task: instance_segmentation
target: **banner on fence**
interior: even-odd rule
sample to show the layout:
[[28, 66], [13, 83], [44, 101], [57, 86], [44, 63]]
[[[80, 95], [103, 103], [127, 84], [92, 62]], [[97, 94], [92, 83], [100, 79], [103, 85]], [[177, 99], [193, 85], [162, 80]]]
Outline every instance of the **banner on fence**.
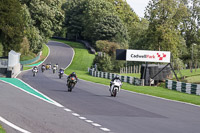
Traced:
[[148, 62], [157, 62], [170, 63], [170, 59], [171, 55], [169, 51], [155, 51], [139, 50], [127, 50], [126, 53], [126, 60], [129, 61], [133, 61]]

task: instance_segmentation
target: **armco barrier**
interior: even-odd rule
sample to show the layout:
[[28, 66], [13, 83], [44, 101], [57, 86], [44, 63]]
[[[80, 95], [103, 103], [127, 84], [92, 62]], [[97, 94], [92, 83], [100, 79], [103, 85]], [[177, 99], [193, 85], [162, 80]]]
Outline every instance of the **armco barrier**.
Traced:
[[181, 82], [169, 80], [166, 80], [165, 84], [166, 88], [177, 91], [186, 93], [191, 94], [200, 95], [200, 84], [196, 84], [188, 83]]
[[[88, 68], [89, 74], [95, 77], [99, 77], [103, 78], [112, 79], [117, 75], [115, 74], [106, 72], [96, 71], [93, 69]], [[141, 86], [142, 84], [142, 80], [134, 77], [126, 76], [120, 76], [120, 77], [122, 81], [122, 82], [126, 82], [134, 85]]]

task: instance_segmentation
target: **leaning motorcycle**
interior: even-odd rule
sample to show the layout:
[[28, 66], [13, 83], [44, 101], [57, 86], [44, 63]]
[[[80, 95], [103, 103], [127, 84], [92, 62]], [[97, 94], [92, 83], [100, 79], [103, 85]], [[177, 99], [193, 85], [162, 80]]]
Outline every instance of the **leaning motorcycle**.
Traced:
[[68, 80], [68, 84], [67, 85], [68, 87], [68, 91], [71, 92], [75, 85], [77, 81], [75, 77], [70, 77]]
[[120, 90], [122, 84], [120, 80], [113, 80], [115, 81], [111, 82], [111, 85], [110, 90], [111, 96], [116, 97], [117, 94]]

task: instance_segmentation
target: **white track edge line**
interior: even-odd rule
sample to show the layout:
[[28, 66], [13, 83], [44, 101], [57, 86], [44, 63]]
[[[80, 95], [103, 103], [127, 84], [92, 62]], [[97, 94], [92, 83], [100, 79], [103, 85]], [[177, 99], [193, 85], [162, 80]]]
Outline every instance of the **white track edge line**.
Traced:
[[19, 127], [8, 121], [2, 117], [0, 115], [0, 121], [1, 121], [11, 127], [23, 133], [32, 133]]

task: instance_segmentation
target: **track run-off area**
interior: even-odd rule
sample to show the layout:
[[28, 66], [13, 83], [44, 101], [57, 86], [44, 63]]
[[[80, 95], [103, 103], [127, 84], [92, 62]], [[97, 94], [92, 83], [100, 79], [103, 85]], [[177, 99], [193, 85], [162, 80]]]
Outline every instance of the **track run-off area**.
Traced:
[[[32, 75], [32, 71], [21, 72], [16, 79], [6, 79], [4, 78], [0, 79], [0, 123], [8, 133], [18, 132], [47, 133], [99, 133], [103, 132], [122, 133], [192, 133], [196, 133], [200, 131], [200, 118], [199, 120], [200, 112], [200, 107], [188, 104], [140, 94], [122, 90], [118, 93], [117, 97], [111, 97], [107, 86], [85, 81], [80, 79], [74, 89], [70, 92], [67, 91], [66, 80], [67, 76], [66, 75], [60, 80], [57, 73], [53, 74], [52, 70], [48, 70], [43, 73], [40, 71], [34, 78]], [[47, 44], [50, 49], [50, 54], [44, 63], [59, 64], [59, 68], [61, 67], [65, 68], [70, 65], [73, 58], [74, 53], [73, 49], [65, 44], [51, 41]]]

